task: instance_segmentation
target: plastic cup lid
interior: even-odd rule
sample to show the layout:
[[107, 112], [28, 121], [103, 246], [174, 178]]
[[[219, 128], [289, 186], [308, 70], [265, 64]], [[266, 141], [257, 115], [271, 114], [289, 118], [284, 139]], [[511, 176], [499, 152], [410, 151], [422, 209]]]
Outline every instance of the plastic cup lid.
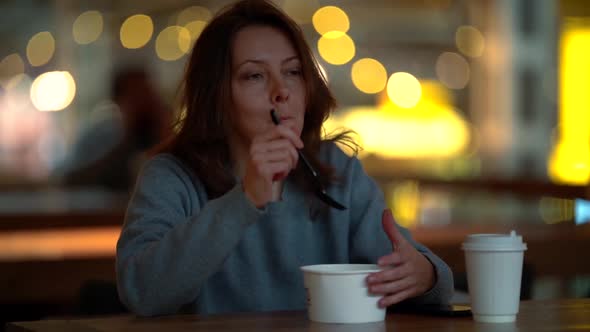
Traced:
[[327, 275], [340, 275], [363, 274], [377, 272], [383, 270], [378, 265], [372, 264], [321, 264], [319, 265], [312, 265], [304, 266], [300, 267], [301, 270], [307, 273]]
[[523, 251], [527, 249], [526, 245], [522, 240], [522, 236], [515, 234], [517, 233], [513, 230], [508, 234], [474, 234], [468, 235], [462, 245], [462, 250], [475, 251]]

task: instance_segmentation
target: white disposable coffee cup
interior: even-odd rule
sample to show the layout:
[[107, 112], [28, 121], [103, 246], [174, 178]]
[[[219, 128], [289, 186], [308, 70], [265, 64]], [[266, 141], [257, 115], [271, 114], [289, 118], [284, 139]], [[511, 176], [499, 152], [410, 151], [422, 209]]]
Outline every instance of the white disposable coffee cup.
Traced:
[[500, 323], [515, 322], [519, 308], [521, 281], [524, 252], [527, 248], [521, 237], [513, 231], [509, 234], [478, 234], [468, 235], [461, 248], [465, 251], [467, 278], [474, 321], [490, 323]]
[[378, 306], [378, 302], [381, 296], [369, 293], [366, 281], [366, 277], [370, 274], [381, 270], [377, 265], [367, 264], [326, 264], [324, 265], [313, 265], [300, 267], [304, 275], [304, 283], [307, 294], [308, 312], [310, 320], [323, 323], [365, 323], [383, 321], [385, 317], [385, 309]]

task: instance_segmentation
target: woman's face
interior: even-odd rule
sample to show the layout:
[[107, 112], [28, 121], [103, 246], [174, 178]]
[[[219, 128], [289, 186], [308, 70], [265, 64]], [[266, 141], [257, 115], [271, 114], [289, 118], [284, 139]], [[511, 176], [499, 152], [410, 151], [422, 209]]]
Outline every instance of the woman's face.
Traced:
[[294, 130], [297, 135], [301, 135], [306, 107], [305, 102], [305, 85], [300, 61], [296, 51], [287, 36], [278, 29], [266, 26], [250, 26], [242, 29], [237, 33], [233, 45], [231, 86], [232, 96], [232, 136], [236, 136], [249, 146], [253, 138], [259, 134], [267, 132], [273, 124], [270, 115], [270, 110], [274, 108], [278, 113], [282, 123]]

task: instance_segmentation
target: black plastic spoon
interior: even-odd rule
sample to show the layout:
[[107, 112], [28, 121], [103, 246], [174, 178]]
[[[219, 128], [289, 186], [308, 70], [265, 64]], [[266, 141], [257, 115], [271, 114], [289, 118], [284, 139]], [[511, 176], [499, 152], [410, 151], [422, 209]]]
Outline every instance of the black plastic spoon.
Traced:
[[[309, 175], [313, 180], [313, 185], [315, 194], [325, 203], [330, 206], [340, 210], [346, 210], [346, 207], [339, 203], [327, 194], [326, 190], [321, 181], [318, 174], [311, 164], [307, 159], [301, 150], [297, 149], [297, 151], [299, 158], [303, 163]], [[270, 113], [272, 120], [275, 125], [279, 125], [280, 121], [276, 114], [276, 112], [273, 108]]]

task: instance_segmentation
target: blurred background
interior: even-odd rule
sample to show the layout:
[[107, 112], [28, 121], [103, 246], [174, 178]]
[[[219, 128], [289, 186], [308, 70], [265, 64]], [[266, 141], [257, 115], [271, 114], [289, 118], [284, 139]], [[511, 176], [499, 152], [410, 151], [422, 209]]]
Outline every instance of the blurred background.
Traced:
[[[276, 0], [278, 4], [299, 23], [340, 105], [326, 125], [326, 133], [342, 127], [353, 129], [363, 149], [359, 155], [368, 173], [378, 181], [399, 223], [411, 229], [414, 236], [446, 260], [455, 272], [457, 290], [466, 290], [461, 242], [468, 233], [518, 231], [527, 243], [521, 298], [590, 297], [590, 140], [590, 0]], [[1, 0], [0, 5], [0, 322], [66, 316], [85, 316], [125, 312], [116, 296], [114, 264], [115, 246], [134, 178], [153, 146], [170, 133], [171, 123], [180, 114], [175, 93], [192, 45], [214, 13], [229, 1], [144, 0]]]

